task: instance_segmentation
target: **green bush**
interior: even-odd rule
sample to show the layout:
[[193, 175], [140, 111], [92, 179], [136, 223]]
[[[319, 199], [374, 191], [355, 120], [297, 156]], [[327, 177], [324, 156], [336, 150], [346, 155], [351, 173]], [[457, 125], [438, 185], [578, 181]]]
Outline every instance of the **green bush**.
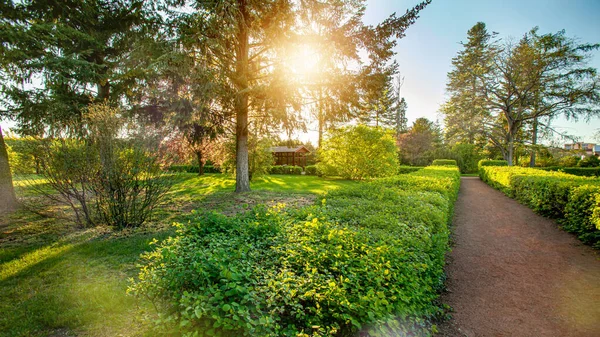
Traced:
[[405, 166], [403, 165], [399, 167], [398, 174], [405, 174], [415, 172], [420, 170], [424, 168], [420, 166]]
[[600, 159], [598, 159], [598, 157], [591, 155], [593, 156], [588, 156], [580, 160], [577, 164], [577, 166], [582, 167], [596, 167], [600, 166]]
[[302, 173], [302, 167], [298, 166], [279, 165], [271, 166], [271, 167], [269, 171], [270, 174], [282, 174], [297, 175], [301, 175]]
[[566, 156], [561, 158], [560, 158], [558, 162], [559, 166], [564, 167], [575, 167], [580, 160], [581, 158], [578, 156]]
[[505, 160], [495, 160], [483, 159], [485, 160], [480, 160], [478, 163], [478, 169], [485, 166], [508, 166], [508, 162]]
[[480, 176], [485, 182], [511, 196], [533, 209], [536, 213], [556, 219], [563, 224], [565, 230], [577, 234], [582, 241], [596, 245], [600, 236], [600, 232], [597, 227], [597, 217], [594, 212], [598, 212], [597, 192], [600, 187], [600, 180], [595, 178], [576, 176], [562, 172], [547, 171], [533, 168], [509, 167], [488, 167], [480, 169]]
[[[199, 166], [197, 165], [171, 165], [168, 169], [168, 171], [172, 172], [181, 173], [199, 173]], [[204, 168], [204, 173], [221, 173], [221, 170], [217, 167], [210, 165], [205, 165]]]
[[231, 217], [215, 214], [192, 214], [187, 225], [178, 225], [177, 235], [160, 244], [156, 250], [143, 256], [145, 263], [136, 282], [129, 288], [132, 293], [152, 299], [160, 310], [159, 325], [183, 332], [203, 331], [210, 335], [271, 336], [354, 336], [359, 330], [363, 336], [407, 335], [409, 331], [418, 335], [427, 334], [429, 320], [441, 312], [435, 302], [443, 282], [444, 256], [448, 249], [448, 224], [461, 177], [457, 168], [429, 167], [400, 177], [401, 183], [391, 184], [393, 177], [345, 187], [330, 192], [316, 205], [285, 212], [279, 207], [272, 209], [257, 207], [251, 212]]
[[357, 180], [389, 176], [396, 174], [398, 170], [397, 146], [392, 132], [380, 128], [358, 125], [335, 130], [330, 133], [319, 150], [320, 161], [317, 165], [319, 172], [327, 176], [340, 176], [344, 178]]
[[318, 175], [317, 166], [315, 165], [310, 165], [305, 167], [305, 174], [308, 175]]
[[452, 159], [437, 159], [433, 161], [432, 165], [435, 166], [457, 166], [457, 161]]
[[571, 191], [568, 202], [565, 208], [564, 215], [563, 229], [578, 235], [579, 239], [586, 243], [594, 245], [599, 249], [600, 241], [600, 224], [598, 216], [600, 215], [600, 186], [583, 185], [575, 188]]
[[600, 167], [562, 167], [555, 166], [551, 167], [537, 168], [541, 170], [554, 171], [562, 171], [562, 172], [578, 176], [596, 177], [600, 176]]

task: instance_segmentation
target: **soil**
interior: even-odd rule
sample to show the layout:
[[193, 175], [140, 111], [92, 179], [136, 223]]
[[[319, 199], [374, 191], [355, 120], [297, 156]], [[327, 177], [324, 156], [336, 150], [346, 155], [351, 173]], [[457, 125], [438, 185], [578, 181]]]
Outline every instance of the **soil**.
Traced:
[[454, 247], [449, 256], [447, 270], [447, 291], [440, 300], [453, 308], [452, 318], [439, 327], [441, 337], [459, 336], [478, 337], [495, 336], [540, 337], [544, 336], [561, 337], [600, 337], [600, 261], [598, 252], [578, 241], [576, 237], [560, 230], [556, 222], [535, 214], [531, 210], [488, 186], [476, 177], [463, 177], [455, 214], [453, 234]]

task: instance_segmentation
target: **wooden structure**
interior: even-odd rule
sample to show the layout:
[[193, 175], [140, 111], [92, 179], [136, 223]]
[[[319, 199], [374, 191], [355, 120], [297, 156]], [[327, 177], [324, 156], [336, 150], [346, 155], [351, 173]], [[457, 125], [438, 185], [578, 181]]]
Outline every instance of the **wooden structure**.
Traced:
[[271, 148], [275, 161], [275, 165], [279, 165], [300, 166], [304, 168], [306, 165], [306, 155], [311, 152], [304, 146], [303, 145], [295, 147], [280, 146]]

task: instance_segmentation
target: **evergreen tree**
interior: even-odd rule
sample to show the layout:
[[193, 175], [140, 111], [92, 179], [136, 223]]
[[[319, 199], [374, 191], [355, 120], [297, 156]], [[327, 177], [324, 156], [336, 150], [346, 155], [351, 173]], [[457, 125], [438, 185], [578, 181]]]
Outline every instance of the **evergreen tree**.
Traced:
[[486, 138], [494, 138], [488, 126], [490, 114], [483, 88], [487, 77], [490, 76], [493, 63], [494, 48], [492, 44], [493, 35], [488, 32], [484, 23], [479, 22], [467, 32], [468, 41], [462, 44], [463, 48], [452, 60], [453, 69], [448, 74], [448, 82], [445, 90], [450, 97], [441, 109], [445, 117], [445, 137], [449, 144], [464, 143], [482, 146]]

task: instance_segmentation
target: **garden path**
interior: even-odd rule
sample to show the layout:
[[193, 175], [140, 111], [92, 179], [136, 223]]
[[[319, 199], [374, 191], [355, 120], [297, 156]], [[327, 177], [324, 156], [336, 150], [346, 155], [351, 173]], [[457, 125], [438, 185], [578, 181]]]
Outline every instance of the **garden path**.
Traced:
[[476, 177], [463, 177], [455, 211], [453, 235], [454, 247], [448, 258], [447, 275], [447, 291], [442, 297], [442, 302], [450, 305], [454, 310], [452, 319], [440, 326], [441, 336], [454, 337], [460, 336], [479, 337], [513, 336], [518, 337], [596, 337], [600, 336], [600, 260], [597, 252], [581, 243], [571, 234], [561, 231], [555, 222], [534, 213], [529, 209], [488, 186]]

